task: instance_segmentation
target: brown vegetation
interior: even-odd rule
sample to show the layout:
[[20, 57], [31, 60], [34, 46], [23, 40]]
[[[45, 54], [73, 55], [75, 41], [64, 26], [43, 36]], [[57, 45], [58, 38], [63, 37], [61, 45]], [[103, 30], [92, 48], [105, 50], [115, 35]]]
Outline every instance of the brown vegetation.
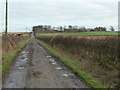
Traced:
[[77, 62], [77, 66], [79, 69], [91, 74], [94, 77], [100, 80], [105, 86], [106, 87], [118, 87], [118, 75], [119, 65], [118, 61], [119, 57], [118, 52], [119, 52], [118, 48], [118, 44], [120, 44], [120, 42], [118, 38], [120, 38], [119, 36], [99, 36], [95, 37], [90, 36], [90, 37], [85, 36], [77, 38], [73, 37], [67, 37], [58, 36], [54, 37], [38, 37], [36, 38], [44, 41], [53, 47], [58, 49], [61, 53], [63, 53], [67, 55], [73, 60], [76, 62]]
[[15, 47], [19, 45], [21, 43], [29, 38], [28, 36], [24, 36], [24, 37], [19, 36], [7, 35], [8, 36], [4, 35], [2, 37], [2, 52], [3, 54], [11, 51], [15, 49]]

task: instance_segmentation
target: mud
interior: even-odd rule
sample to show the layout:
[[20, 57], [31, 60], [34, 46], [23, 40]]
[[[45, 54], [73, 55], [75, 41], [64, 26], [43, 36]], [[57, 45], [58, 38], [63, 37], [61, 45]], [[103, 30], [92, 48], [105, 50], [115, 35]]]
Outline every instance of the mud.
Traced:
[[49, 53], [41, 46], [35, 41], [33, 40], [31, 40], [25, 48], [18, 56], [15, 61], [15, 62], [11, 67], [9, 71], [9, 72], [5, 78], [5, 80], [3, 82], [3, 87], [6, 88], [88, 88], [88, 87], [79, 77], [74, 74], [71, 69], [66, 66], [60, 61], [56, 58], [54, 57]]

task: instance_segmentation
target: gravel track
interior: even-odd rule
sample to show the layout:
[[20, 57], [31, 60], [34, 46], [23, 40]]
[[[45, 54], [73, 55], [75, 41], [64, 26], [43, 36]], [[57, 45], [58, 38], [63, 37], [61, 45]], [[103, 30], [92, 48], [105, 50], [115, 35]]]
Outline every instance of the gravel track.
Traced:
[[3, 82], [3, 87], [6, 88], [88, 88], [88, 87], [78, 76], [73, 73], [71, 69], [66, 66], [60, 61], [56, 58], [54, 57], [49, 53], [41, 46], [34, 40], [31, 40], [28, 44], [24, 49], [22, 52], [20, 52], [16, 59], [14, 63], [10, 68], [10, 69]]

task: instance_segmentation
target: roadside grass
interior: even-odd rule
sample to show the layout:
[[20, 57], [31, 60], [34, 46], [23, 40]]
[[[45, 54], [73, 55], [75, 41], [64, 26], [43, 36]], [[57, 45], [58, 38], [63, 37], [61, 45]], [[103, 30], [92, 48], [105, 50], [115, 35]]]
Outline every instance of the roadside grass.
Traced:
[[89, 36], [94, 35], [92, 36], [101, 35], [120, 35], [120, 32], [118, 31], [98, 31], [96, 32], [76, 32], [70, 33], [72, 32], [68, 33], [67, 32], [65, 33], [66, 32], [62, 33], [47, 33], [37, 34], [37, 36]]
[[3, 74], [8, 70], [11, 65], [13, 61], [17, 55], [25, 46], [28, 42], [30, 40], [26, 40], [28, 41], [25, 41], [21, 44], [15, 48], [15, 50], [10, 52], [3, 55], [2, 56], [2, 72]]
[[88, 84], [91, 88], [95, 89], [98, 88], [102, 88], [100, 90], [103, 88], [105, 88], [103, 84], [102, 86], [102, 83], [94, 78], [89, 74], [84, 72], [84, 71], [79, 70], [76, 65], [76, 62], [75, 62], [68, 60], [69, 59], [65, 57], [65, 56], [58, 52], [50, 46], [44, 42], [39, 40], [35, 39], [38, 43], [44, 47], [51, 53], [57, 57], [65, 64], [72, 69], [74, 73], [75, 73], [87, 83], [87, 86]]

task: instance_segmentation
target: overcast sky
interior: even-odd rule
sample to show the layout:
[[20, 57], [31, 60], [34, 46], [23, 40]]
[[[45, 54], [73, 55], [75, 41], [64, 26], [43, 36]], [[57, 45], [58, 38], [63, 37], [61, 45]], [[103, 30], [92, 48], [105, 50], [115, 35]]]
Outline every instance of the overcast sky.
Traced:
[[[100, 26], [109, 28], [109, 26], [113, 26], [117, 31], [118, 29], [118, 1], [120, 0], [8, 0], [9, 2], [9, 31], [12, 32], [22, 31], [26, 31], [26, 28], [28, 28], [28, 30], [31, 30], [31, 27], [35, 25], [37, 25], [46, 24], [54, 26], [65, 25], [73, 25], [84, 26], [87, 28], [92, 28]], [[0, 13], [0, 18], [3, 20], [1, 21], [0, 22], [0, 32], [3, 31], [4, 31], [5, 8], [5, 4], [4, 0], [0, 3], [0, 8], [2, 11], [2, 13]]]

